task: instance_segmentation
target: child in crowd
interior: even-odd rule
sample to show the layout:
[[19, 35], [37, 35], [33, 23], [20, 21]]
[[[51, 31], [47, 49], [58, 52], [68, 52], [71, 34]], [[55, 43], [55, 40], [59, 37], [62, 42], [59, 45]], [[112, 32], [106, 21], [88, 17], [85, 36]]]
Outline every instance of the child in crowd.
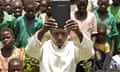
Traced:
[[13, 0], [4, 0], [4, 4], [2, 5], [4, 5], [4, 9], [8, 14], [12, 15], [13, 14], [12, 1]]
[[14, 44], [18, 47], [22, 47], [26, 46], [27, 42], [27, 39], [31, 36], [38, 30], [42, 27], [42, 22], [39, 18], [35, 16], [35, 11], [36, 7], [35, 9], [35, 4], [34, 0], [25, 0], [23, 1], [25, 6], [24, 7], [25, 12], [26, 12], [24, 16], [17, 17], [19, 18], [16, 20], [16, 24], [14, 25], [16, 25], [14, 31], [15, 31], [16, 39], [16, 44]]
[[[40, 8], [41, 0], [35, 0], [36, 8], [36, 12], [39, 12]], [[38, 16], [39, 16], [39, 15], [38, 14]]]
[[24, 50], [22, 49], [17, 48], [14, 46], [15, 38], [13, 30], [9, 28], [4, 28], [6, 29], [2, 29], [0, 32], [0, 39], [2, 42], [3, 46], [0, 50], [0, 70], [3, 72], [8, 72], [8, 64], [9, 60], [13, 58], [17, 58], [21, 60], [23, 63], [24, 57]]
[[[13, 15], [8, 15], [8, 13], [3, 10], [4, 6], [3, 8], [3, 2], [4, 4], [3, 0], [0, 0], [0, 30], [6, 27], [12, 28], [13, 30], [15, 22], [15, 17], [11, 16]], [[0, 47], [1, 45], [1, 40], [0, 42]]]
[[106, 43], [106, 39], [105, 35], [106, 37], [107, 27], [103, 24], [98, 24], [97, 28], [97, 32], [98, 32], [96, 35], [96, 40], [94, 45], [95, 49], [95, 60], [94, 58], [95, 62], [95, 66], [98, 66], [94, 68], [97, 70], [102, 69], [102, 67], [107, 53], [108, 54], [110, 51], [110, 47], [108, 43], [107, 41]]
[[44, 24], [46, 20], [47, 21], [48, 18], [51, 17], [50, 10], [51, 10], [51, 6], [50, 5], [51, 1], [49, 0], [41, 0], [40, 3], [40, 12], [41, 12], [39, 17], [42, 19], [42, 20]]
[[108, 11], [113, 14], [116, 20], [117, 28], [119, 33], [117, 37], [116, 36], [116, 41], [114, 54], [117, 54], [115, 53], [120, 52], [120, 0], [111, 0], [114, 2], [108, 7]]
[[77, 0], [77, 6], [78, 10], [74, 12], [71, 12], [71, 19], [75, 20], [79, 25], [80, 30], [83, 32], [91, 39], [91, 35], [97, 32], [97, 29], [96, 18], [94, 14], [90, 12], [87, 12], [87, 10], [88, 0]]
[[3, 2], [4, 1], [0, 0], [0, 2], [2, 2], [1, 6], [0, 7], [1, 7], [0, 10], [0, 30], [6, 27], [12, 28], [13, 29], [14, 28], [15, 20], [16, 20], [14, 16], [13, 18], [13, 16], [8, 14], [7, 12], [3, 10], [4, 8]]
[[14, 58], [10, 60], [8, 64], [8, 72], [24, 72], [24, 67], [22, 61], [17, 58]]
[[23, 15], [23, 5], [21, 0], [16, 0], [12, 2], [13, 12], [13, 14], [17, 19], [18, 17]]
[[109, 12], [108, 13], [107, 8], [109, 4], [109, 0], [99, 0], [98, 3], [98, 9], [96, 9], [92, 12], [95, 14], [97, 20], [97, 24], [104, 24], [107, 28], [106, 39], [110, 46], [111, 51], [110, 55], [112, 55], [114, 50], [115, 42], [115, 38], [118, 34], [118, 32], [115, 19], [113, 15]]
[[[96, 18], [94, 14], [90, 12], [87, 11], [88, 1], [89, 0], [76, 0], [77, 9], [79, 10], [73, 11], [71, 13], [71, 19], [75, 20], [78, 24], [79, 25], [79, 29], [87, 35], [89, 39], [95, 40], [92, 38], [91, 39], [91, 35], [95, 33], [97, 33], [97, 29]], [[80, 62], [77, 67], [77, 72], [82, 71], [80, 70], [81, 68], [83, 72], [83, 68], [79, 67], [80, 66]]]

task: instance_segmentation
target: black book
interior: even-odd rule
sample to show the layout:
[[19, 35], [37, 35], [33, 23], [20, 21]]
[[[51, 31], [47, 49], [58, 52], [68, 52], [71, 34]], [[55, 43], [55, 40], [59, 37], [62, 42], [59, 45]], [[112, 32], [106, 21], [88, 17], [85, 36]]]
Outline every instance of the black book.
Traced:
[[52, 1], [51, 8], [52, 6], [52, 16], [55, 20], [56, 18], [56, 20], [58, 24], [59, 28], [64, 28], [65, 22], [66, 21], [69, 19], [70, 19], [70, 1]]

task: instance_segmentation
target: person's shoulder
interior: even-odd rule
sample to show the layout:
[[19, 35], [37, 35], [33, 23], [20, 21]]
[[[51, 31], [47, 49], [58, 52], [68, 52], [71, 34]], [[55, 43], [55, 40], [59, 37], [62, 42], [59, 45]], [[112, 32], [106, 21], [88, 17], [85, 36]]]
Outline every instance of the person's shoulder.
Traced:
[[14, 53], [21, 54], [21, 53], [24, 54], [25, 52], [25, 48], [19, 48], [15, 47], [14, 49]]
[[93, 13], [97, 13], [98, 8], [96, 8], [91, 12]]
[[55, 44], [51, 41], [53, 40], [46, 40], [48, 41], [43, 41], [45, 42], [41, 44], [43, 44], [42, 47], [45, 48], [43, 49], [48, 48], [54, 45]]
[[88, 12], [88, 16], [93, 17], [95, 17], [95, 14], [92, 12]]
[[108, 15], [111, 19], [115, 19], [115, 18], [111, 12], [110, 14], [109, 10], [107, 13]]
[[24, 20], [24, 16], [21, 16], [16, 19], [18, 21]]
[[38, 21], [42, 21], [39, 17], [35, 16], [34, 19], [34, 20]]
[[38, 23], [43, 23], [41, 19], [39, 17], [35, 16], [34, 19], [35, 22]]

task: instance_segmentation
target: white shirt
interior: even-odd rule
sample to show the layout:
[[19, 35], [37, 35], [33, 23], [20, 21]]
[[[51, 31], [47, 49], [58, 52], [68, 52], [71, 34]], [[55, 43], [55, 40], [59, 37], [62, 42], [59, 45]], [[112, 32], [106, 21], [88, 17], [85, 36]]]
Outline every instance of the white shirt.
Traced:
[[36, 35], [32, 36], [31, 39], [30, 39], [28, 44], [25, 49], [26, 49], [26, 53], [31, 56], [36, 58], [39, 59], [40, 63], [40, 72], [75, 72], [76, 66], [77, 63], [82, 60], [88, 59], [92, 56], [94, 55], [93, 45], [92, 41], [87, 38], [84, 36], [83, 35], [83, 39], [81, 43], [80, 42], [78, 38], [79, 37], [74, 38], [74, 42], [72, 41], [66, 41], [62, 47], [61, 49], [58, 49], [56, 45], [54, 44], [52, 40], [49, 40], [44, 43], [40, 42], [37, 38], [37, 32]]
[[120, 70], [120, 56], [116, 55], [114, 57], [113, 55], [110, 65], [111, 70], [112, 69], [116, 69]]

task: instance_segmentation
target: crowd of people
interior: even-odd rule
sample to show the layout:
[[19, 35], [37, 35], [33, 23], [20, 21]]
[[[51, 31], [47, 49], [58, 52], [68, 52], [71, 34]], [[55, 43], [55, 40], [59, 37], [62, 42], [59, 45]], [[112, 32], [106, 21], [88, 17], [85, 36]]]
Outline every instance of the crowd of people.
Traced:
[[[90, 65], [91, 70], [88, 72], [120, 72], [120, 0], [70, 0], [70, 19], [67, 20], [64, 25], [65, 25], [64, 28], [60, 28], [57, 22], [53, 17], [52, 19], [52, 10], [51, 3], [52, 5], [52, 0], [0, 0], [0, 72], [86, 72], [84, 68], [80, 65], [86, 60], [88, 61], [86, 62], [91, 62], [91, 67]], [[38, 69], [33, 69], [34, 67], [33, 66], [40, 68]], [[33, 63], [35, 62], [36, 64]], [[31, 69], [29, 68], [32, 67]]]

